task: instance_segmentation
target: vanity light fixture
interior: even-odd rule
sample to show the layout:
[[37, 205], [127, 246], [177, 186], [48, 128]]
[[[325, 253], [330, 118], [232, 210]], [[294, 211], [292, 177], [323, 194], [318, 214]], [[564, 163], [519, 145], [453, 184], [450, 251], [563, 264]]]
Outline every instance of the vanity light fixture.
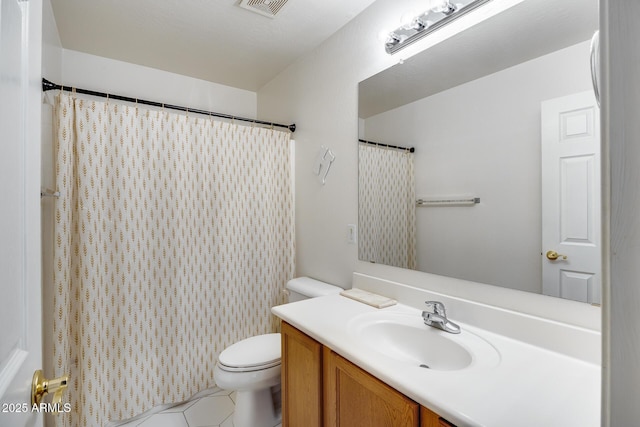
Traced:
[[386, 53], [393, 54], [430, 33], [440, 28], [467, 13], [486, 3], [491, 0], [442, 0], [435, 6], [421, 14], [411, 16], [403, 15], [402, 20], [402, 25], [392, 32], [385, 31], [381, 33], [381, 38], [385, 44]]

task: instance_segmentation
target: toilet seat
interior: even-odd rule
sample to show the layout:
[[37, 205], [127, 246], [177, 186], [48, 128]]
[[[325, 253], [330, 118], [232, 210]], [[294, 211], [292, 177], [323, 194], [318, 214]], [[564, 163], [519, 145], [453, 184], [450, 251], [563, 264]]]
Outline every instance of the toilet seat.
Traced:
[[220, 369], [230, 372], [250, 372], [264, 370], [281, 364], [281, 336], [278, 332], [251, 337], [238, 342], [225, 349], [218, 357], [218, 365]]

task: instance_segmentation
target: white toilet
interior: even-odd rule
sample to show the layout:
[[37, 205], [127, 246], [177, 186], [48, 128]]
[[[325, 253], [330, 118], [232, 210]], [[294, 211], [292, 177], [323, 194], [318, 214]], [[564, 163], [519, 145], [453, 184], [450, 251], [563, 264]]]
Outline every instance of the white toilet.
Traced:
[[[272, 427], [280, 423], [281, 417], [280, 407], [281, 337], [279, 333], [250, 337], [234, 344], [224, 350], [219, 356], [214, 371], [214, 378], [217, 385], [224, 390], [236, 390], [236, 403], [233, 421], [235, 427]], [[288, 303], [341, 292], [341, 288], [306, 277], [289, 280], [286, 286], [288, 293]]]

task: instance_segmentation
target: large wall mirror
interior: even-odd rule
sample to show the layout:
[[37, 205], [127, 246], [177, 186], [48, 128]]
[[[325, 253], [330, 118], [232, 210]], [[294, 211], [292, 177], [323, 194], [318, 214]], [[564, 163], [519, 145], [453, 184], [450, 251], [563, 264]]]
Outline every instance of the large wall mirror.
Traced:
[[599, 112], [593, 91], [590, 65], [591, 39], [598, 26], [598, 0], [526, 0], [477, 25], [386, 70], [359, 83], [359, 260], [384, 264], [596, 304], [600, 302], [601, 226]]

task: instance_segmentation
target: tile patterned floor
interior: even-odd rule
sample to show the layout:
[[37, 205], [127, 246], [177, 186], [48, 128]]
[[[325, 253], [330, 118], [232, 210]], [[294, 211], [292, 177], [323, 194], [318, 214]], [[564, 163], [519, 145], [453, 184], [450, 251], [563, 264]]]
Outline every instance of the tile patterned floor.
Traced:
[[[180, 405], [169, 408], [153, 414], [137, 418], [123, 424], [119, 424], [118, 427], [233, 427], [232, 419], [235, 406], [235, 392], [218, 389], [213, 389], [210, 394], [198, 397]], [[281, 427], [281, 423], [280, 425], [274, 427]]]

